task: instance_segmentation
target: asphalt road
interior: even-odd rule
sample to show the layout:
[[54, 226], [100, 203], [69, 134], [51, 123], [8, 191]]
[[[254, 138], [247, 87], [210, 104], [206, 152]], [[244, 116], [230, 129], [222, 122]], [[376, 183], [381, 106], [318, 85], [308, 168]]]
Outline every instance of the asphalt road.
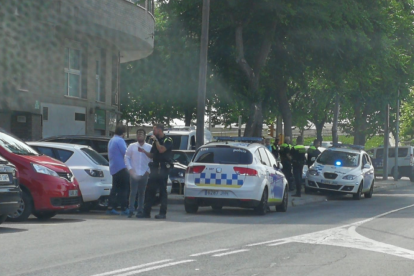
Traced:
[[87, 276], [140, 275], [344, 275], [414, 275], [414, 187], [406, 187], [393, 190], [377, 192], [372, 199], [353, 200], [350, 196], [290, 208], [287, 213], [277, 213], [273, 210], [267, 216], [259, 217], [249, 210], [237, 209], [225, 209], [220, 213], [215, 213], [208, 208], [201, 208], [197, 215], [186, 215], [181, 205], [170, 205], [166, 221], [129, 219], [125, 217], [108, 216], [101, 212], [94, 212], [86, 214], [63, 214], [45, 223], [33, 218], [22, 224], [6, 223], [0, 226], [0, 275], [83, 275]]

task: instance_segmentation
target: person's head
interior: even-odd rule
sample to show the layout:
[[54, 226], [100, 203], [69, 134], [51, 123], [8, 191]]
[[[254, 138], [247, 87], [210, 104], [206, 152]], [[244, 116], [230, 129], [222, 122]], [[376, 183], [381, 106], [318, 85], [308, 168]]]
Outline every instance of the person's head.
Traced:
[[146, 133], [145, 129], [141, 128], [139, 129], [137, 129], [136, 134], [137, 141], [140, 143], [143, 143], [145, 141]]
[[318, 139], [316, 139], [313, 141], [313, 145], [316, 147], [319, 147], [321, 143], [320, 142]]
[[296, 145], [303, 145], [303, 137], [302, 136], [298, 136], [296, 140]]
[[279, 139], [277, 139], [279, 138], [275, 139], [274, 144], [277, 145], [279, 144]]
[[153, 134], [158, 138], [162, 137], [163, 136], [164, 126], [161, 124], [156, 124], [153, 128]]
[[290, 136], [286, 136], [284, 139], [284, 142], [288, 144], [292, 141], [291, 140]]
[[271, 142], [269, 138], [266, 138], [265, 141], [265, 145], [270, 145], [270, 141]]
[[126, 127], [123, 125], [118, 125], [115, 130], [115, 135], [122, 136], [124, 135], [126, 131]]

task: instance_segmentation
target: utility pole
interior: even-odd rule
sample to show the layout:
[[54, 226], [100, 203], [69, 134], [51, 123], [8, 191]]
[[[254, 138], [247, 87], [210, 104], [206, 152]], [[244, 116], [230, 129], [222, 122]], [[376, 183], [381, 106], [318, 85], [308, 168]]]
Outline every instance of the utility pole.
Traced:
[[197, 112], [196, 147], [197, 149], [204, 144], [204, 125], [205, 113], [206, 89], [207, 67], [208, 43], [209, 22], [210, 4], [210, 0], [203, 0], [202, 21], [201, 47], [200, 52], [199, 75], [198, 95]]
[[384, 138], [383, 157], [383, 180], [388, 180], [388, 159], [389, 139], [389, 111], [390, 107], [388, 103], [386, 106], [385, 118], [384, 133]]
[[399, 122], [400, 104], [400, 92], [398, 88], [397, 104], [396, 123], [396, 128], [395, 147], [395, 158], [394, 175], [394, 179], [396, 182], [399, 178], [398, 161], [398, 156], [399, 132]]
[[241, 129], [242, 121], [242, 117], [243, 116], [239, 115], [238, 120], [238, 137], [241, 137], [242, 127]]

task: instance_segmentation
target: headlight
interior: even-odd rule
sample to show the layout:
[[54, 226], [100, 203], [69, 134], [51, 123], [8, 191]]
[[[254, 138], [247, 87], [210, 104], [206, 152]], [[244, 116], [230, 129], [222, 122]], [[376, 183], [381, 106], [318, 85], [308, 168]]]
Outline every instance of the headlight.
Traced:
[[347, 175], [343, 177], [343, 179], [348, 180], [353, 180], [358, 176], [354, 175]]
[[308, 171], [310, 175], [314, 176], [318, 176], [319, 174], [320, 173], [316, 170], [312, 169]]
[[37, 173], [49, 175], [57, 177], [59, 177], [59, 175], [54, 171], [44, 166], [36, 164], [32, 164], [32, 165], [34, 169]]
[[104, 177], [104, 175], [103, 171], [94, 169], [85, 169], [85, 172], [92, 177]]

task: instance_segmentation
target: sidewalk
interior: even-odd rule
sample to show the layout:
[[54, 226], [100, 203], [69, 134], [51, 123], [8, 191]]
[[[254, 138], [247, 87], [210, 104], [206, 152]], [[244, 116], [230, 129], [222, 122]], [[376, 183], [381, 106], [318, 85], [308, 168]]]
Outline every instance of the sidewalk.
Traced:
[[[313, 194], [306, 194], [302, 191], [302, 197], [298, 198], [292, 197], [295, 192], [289, 192], [289, 207], [299, 206], [319, 202], [328, 201], [328, 198], [332, 198], [332, 195], [326, 194], [317, 193]], [[390, 176], [389, 180], [376, 179], [374, 186], [374, 197], [376, 192], [393, 189], [398, 189], [411, 186], [414, 186], [414, 183], [410, 182], [410, 180], [406, 179], [402, 179], [398, 181], [394, 181]], [[170, 194], [168, 196], [168, 204], [179, 204], [184, 205], [184, 195]]]

